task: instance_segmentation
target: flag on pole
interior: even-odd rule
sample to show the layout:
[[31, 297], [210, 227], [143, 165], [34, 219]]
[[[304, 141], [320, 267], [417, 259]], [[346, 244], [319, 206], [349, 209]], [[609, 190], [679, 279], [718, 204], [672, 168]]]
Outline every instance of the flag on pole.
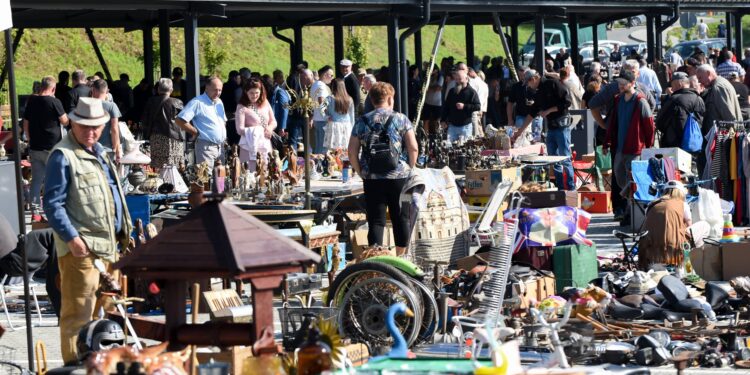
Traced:
[[0, 31], [5, 31], [3, 30], [9, 29], [13, 27], [10, 0], [0, 0]]

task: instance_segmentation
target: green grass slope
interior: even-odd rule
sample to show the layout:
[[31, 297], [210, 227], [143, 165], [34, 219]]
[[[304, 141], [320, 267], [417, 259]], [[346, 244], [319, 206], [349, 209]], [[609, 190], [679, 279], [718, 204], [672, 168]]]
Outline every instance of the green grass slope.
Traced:
[[[46, 75], [56, 75], [61, 70], [84, 69], [88, 75], [102, 70], [94, 51], [83, 29], [26, 29], [17, 50], [15, 62], [17, 86], [19, 94], [30, 94], [32, 83]], [[287, 70], [290, 65], [288, 45], [275, 38], [269, 28], [228, 28], [224, 29], [199, 29], [199, 38], [213, 38], [218, 49], [226, 52], [227, 58], [216, 70], [224, 78], [229, 71], [243, 67], [269, 74], [275, 69]], [[142, 35], [140, 31], [125, 33], [120, 29], [94, 29], [96, 38], [111, 73], [116, 77], [121, 73], [129, 73], [133, 85], [143, 77], [143, 64], [139, 59], [142, 54]], [[334, 64], [333, 43], [333, 31], [331, 27], [308, 27], [303, 30], [304, 57], [313, 69]], [[447, 56], [453, 56], [460, 60], [465, 60], [465, 34], [463, 26], [446, 26], [444, 36], [439, 48], [438, 59]], [[386, 27], [368, 27], [369, 37], [368, 49], [369, 67], [379, 67], [388, 64]], [[503, 55], [499, 38], [489, 26], [475, 26], [475, 52], [479, 57], [486, 55], [494, 56]], [[184, 66], [184, 36], [180, 29], [171, 29], [172, 66]], [[428, 60], [434, 41], [438, 26], [427, 26], [422, 30], [423, 58]], [[413, 37], [407, 40], [407, 54], [410, 61], [414, 61]], [[525, 42], [530, 32], [527, 27], [520, 30], [520, 42]], [[154, 29], [154, 45], [158, 48], [158, 30]], [[291, 29], [281, 32], [291, 38]], [[348, 37], [349, 31], [345, 27], [344, 36]], [[202, 74], [211, 73], [201, 69]]]

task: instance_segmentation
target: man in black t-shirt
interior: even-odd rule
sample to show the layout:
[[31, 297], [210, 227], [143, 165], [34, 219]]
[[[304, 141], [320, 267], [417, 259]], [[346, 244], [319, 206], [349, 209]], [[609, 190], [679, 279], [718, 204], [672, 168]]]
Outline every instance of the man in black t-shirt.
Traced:
[[65, 103], [66, 107], [64, 107], [65, 112], [68, 113], [77, 106], [78, 100], [81, 97], [91, 97], [91, 90], [87, 83], [87, 79], [83, 70], [79, 69], [74, 71], [72, 75], [73, 87], [68, 93], [68, 99]]
[[516, 82], [511, 86], [506, 109], [508, 120], [508, 124], [512, 124], [517, 127], [522, 125], [526, 117], [530, 112], [530, 107], [529, 103], [533, 102], [533, 98], [535, 94], [535, 90], [528, 87], [523, 79], [527, 70], [526, 68], [518, 69], [518, 77], [522, 79], [522, 81]]
[[51, 150], [63, 137], [62, 125], [68, 125], [68, 118], [60, 100], [55, 97], [56, 87], [56, 81], [54, 77], [48, 76], [42, 79], [41, 86], [41, 94], [30, 96], [27, 102], [23, 118], [23, 129], [30, 147], [30, 159], [32, 171], [31, 192], [31, 203], [37, 206], [41, 204], [40, 195], [44, 180], [47, 159]]

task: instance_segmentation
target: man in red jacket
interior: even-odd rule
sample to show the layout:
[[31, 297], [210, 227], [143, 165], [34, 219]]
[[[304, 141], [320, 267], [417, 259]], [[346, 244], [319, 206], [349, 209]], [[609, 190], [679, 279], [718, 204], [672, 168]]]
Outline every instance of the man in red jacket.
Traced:
[[628, 185], [631, 163], [635, 159], [640, 155], [642, 149], [652, 147], [654, 141], [655, 127], [652, 113], [646, 97], [635, 90], [635, 77], [633, 73], [624, 71], [617, 80], [619, 87], [620, 93], [615, 99], [615, 103], [611, 113], [608, 117], [608, 124], [605, 143], [602, 148], [606, 153], [611, 147], [614, 155], [613, 163], [615, 180], [622, 189], [622, 195], [626, 197], [629, 192]]

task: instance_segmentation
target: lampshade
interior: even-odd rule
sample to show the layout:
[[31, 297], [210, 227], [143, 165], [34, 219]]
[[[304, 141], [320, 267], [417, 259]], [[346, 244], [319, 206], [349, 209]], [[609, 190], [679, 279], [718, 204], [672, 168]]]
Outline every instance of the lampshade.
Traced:
[[171, 183], [174, 187], [174, 192], [179, 193], [188, 193], [189, 189], [176, 167], [172, 165], [165, 165], [160, 172], [160, 176], [162, 180], [166, 183]]
[[133, 149], [123, 156], [120, 160], [120, 164], [131, 164], [142, 165], [151, 163], [151, 158], [147, 155], [140, 151], [140, 145], [146, 141], [134, 141], [135, 145]]

